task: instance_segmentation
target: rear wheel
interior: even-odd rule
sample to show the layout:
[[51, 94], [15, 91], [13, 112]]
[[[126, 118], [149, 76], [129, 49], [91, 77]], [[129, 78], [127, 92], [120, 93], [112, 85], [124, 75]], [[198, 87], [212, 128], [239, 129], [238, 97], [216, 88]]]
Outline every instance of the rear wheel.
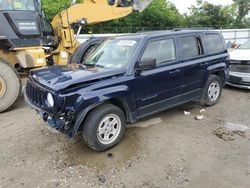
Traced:
[[19, 76], [15, 70], [6, 62], [2, 60], [0, 60], [0, 112], [2, 112], [9, 109], [16, 101], [18, 97], [21, 92], [21, 80]]
[[104, 151], [114, 146], [120, 142], [123, 136], [125, 129], [125, 117], [123, 111], [117, 107], [113, 105], [109, 104], [105, 104], [99, 107], [98, 107], [91, 112], [87, 117], [84, 125], [83, 132], [83, 136], [85, 141], [88, 146], [97, 151]]
[[207, 106], [211, 106], [216, 104], [220, 98], [220, 97], [222, 93], [222, 89], [223, 85], [220, 77], [216, 75], [210, 75], [207, 82], [204, 92], [204, 93], [201, 100], [201, 104]]

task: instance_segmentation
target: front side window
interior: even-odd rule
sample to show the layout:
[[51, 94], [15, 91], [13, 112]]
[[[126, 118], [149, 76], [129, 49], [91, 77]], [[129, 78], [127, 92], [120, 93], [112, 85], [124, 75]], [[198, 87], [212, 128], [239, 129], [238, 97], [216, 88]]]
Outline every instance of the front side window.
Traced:
[[175, 59], [176, 61], [176, 51], [174, 41], [174, 39], [163, 39], [165, 40], [161, 40], [150, 42], [147, 46], [142, 56], [141, 60], [150, 58], [151, 59], [156, 59], [156, 63], [159, 64], [161, 64], [174, 61]]
[[201, 39], [198, 37], [192, 36], [188, 36], [186, 37], [181, 37], [180, 40], [180, 45], [181, 55], [182, 59], [190, 59], [195, 58], [199, 56], [204, 54]]
[[0, 10], [10, 10], [8, 11], [15, 10], [30, 10], [34, 11], [35, 9], [34, 1], [32, 0], [0, 0]]
[[206, 40], [208, 49], [208, 53], [211, 54], [219, 53], [224, 51], [224, 46], [220, 37], [218, 34], [206, 34]]
[[87, 66], [93, 66], [107, 68], [120, 68], [124, 66], [129, 63], [129, 61], [134, 53], [135, 50], [138, 45], [139, 41], [134, 39], [133, 40], [127, 39], [111, 39], [102, 43], [100, 47], [96, 49], [94, 53], [90, 54], [90, 55], [83, 64]]

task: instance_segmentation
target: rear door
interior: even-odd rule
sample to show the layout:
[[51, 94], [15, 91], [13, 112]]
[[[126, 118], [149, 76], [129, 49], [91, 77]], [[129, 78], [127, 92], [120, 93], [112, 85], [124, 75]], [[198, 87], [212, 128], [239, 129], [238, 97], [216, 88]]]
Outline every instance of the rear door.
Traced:
[[172, 38], [166, 38], [150, 40], [147, 44], [142, 55], [139, 60], [143, 60], [145, 58], [155, 58], [157, 62], [157, 67], [152, 70], [143, 71], [139, 76], [135, 77], [136, 99], [136, 103], [138, 110], [138, 116], [141, 117], [160, 111], [174, 105], [178, 102], [178, 97], [180, 94], [180, 87], [182, 84], [181, 67], [180, 69], [177, 54], [175, 38], [171, 37]]
[[[205, 41], [207, 48], [207, 52], [208, 56], [207, 61], [208, 66], [211, 66], [217, 64], [217, 65], [221, 64], [225, 64], [228, 57], [228, 54], [226, 45], [225, 41], [220, 33], [206, 33], [205, 36]], [[225, 80], [221, 80], [224, 82], [225, 82]], [[222, 65], [222, 66], [226, 67], [223, 65]], [[209, 74], [208, 71], [207, 74]], [[225, 67], [224, 69], [226, 69]]]
[[181, 91], [182, 95], [185, 96], [185, 100], [198, 97], [200, 96], [202, 88], [203, 88], [203, 82], [205, 77], [206, 69], [208, 65], [206, 61], [205, 51], [203, 38], [201, 34], [194, 34], [192, 35], [179, 36], [178, 38], [179, 48], [180, 57], [180, 61], [182, 65], [183, 73], [183, 85]]

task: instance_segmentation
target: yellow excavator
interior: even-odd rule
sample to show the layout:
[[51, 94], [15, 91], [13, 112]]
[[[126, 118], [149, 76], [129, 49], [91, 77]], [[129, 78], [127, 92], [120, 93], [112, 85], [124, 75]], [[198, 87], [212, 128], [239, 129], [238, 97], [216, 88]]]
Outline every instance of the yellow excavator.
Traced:
[[51, 23], [47, 22], [44, 15], [41, 4], [41, 0], [0, 0], [0, 21], [1, 25], [0, 30], [0, 112], [6, 111], [14, 104], [21, 92], [22, 84], [21, 85], [20, 73], [26, 72], [33, 68], [51, 65], [63, 65], [67, 64], [70, 58], [74, 53], [80, 44], [77, 40], [82, 28], [87, 25], [95, 24], [124, 17], [135, 11], [142, 11], [154, 0], [112, 0], [85, 0], [81, 3], [77, 3], [73, 0], [70, 5], [62, 9], [53, 19]]

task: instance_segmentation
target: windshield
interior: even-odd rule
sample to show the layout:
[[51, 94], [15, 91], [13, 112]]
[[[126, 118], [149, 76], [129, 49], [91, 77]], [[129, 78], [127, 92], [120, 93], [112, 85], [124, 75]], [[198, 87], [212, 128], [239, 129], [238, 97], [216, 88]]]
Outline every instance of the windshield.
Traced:
[[139, 41], [137, 40], [121, 40], [115, 39], [111, 40], [112, 39], [105, 41], [95, 52], [88, 57], [84, 63], [84, 65], [89, 65], [106, 68], [120, 68], [124, 66], [128, 63], [134, 52], [137, 46]]
[[240, 49], [250, 49], [250, 40], [244, 44], [243, 45], [238, 48]]
[[33, 11], [35, 10], [34, 1], [32, 0], [0, 0], [0, 10], [33, 10]]

